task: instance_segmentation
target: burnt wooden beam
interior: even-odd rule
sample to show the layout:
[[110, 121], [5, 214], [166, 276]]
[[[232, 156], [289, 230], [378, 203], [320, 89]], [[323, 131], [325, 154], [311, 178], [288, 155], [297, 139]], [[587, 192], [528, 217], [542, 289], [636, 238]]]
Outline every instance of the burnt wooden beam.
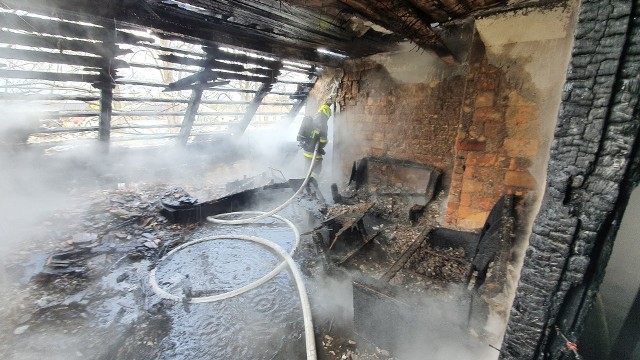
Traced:
[[400, 35], [405, 37], [424, 49], [433, 51], [444, 61], [450, 64], [456, 62], [451, 52], [434, 31], [430, 28], [430, 24], [424, 21], [414, 8], [408, 4], [403, 0], [396, 0], [386, 1], [378, 0], [374, 1], [354, 0], [338, 0], [370, 20]]
[[[85, 101], [83, 102], [98, 101], [100, 96], [74, 96], [66, 95], [44, 94], [43, 95], [37, 94], [4, 93], [0, 91], [0, 100], [21, 101]], [[0, 78], [3, 77], [0, 72]]]
[[89, 53], [102, 56], [117, 56], [133, 52], [131, 50], [116, 48], [115, 53], [110, 53], [111, 49], [105, 48], [101, 43], [97, 43], [80, 40], [66, 39], [57, 37], [45, 36], [30, 34], [17, 33], [5, 31], [0, 31], [0, 43], [25, 46], [53, 49], [57, 50], [61, 52], [66, 50]]
[[205, 55], [206, 54], [187, 50], [167, 47], [159, 45], [152, 44], [145, 41], [146, 42], [141, 42], [136, 44], [135, 46], [147, 48], [162, 51], [169, 53], [173, 53], [201, 57]]
[[[213, 70], [223, 70], [240, 73], [243, 72], [248, 72], [252, 74], [266, 76], [270, 77], [275, 75], [278, 72], [272, 69], [256, 68], [247, 68], [246, 66], [239, 64], [232, 64], [221, 61], [217, 59], [204, 59], [206, 58], [197, 59], [170, 54], [166, 55], [158, 55], [158, 58], [163, 61], [184, 65], [204, 67], [209, 67]], [[233, 59], [228, 61], [234, 61]]]
[[451, 16], [447, 11], [443, 10], [442, 0], [408, 0], [412, 5], [419, 9], [427, 16], [435, 22], [442, 23], [450, 20]]
[[206, 69], [173, 82], [167, 85], [165, 91], [176, 91], [183, 90], [191, 88], [195, 84], [201, 84], [216, 80], [218, 76], [216, 72]]
[[166, 84], [162, 83], [155, 83], [151, 82], [134, 80], [123, 79], [119, 79], [114, 82], [118, 85], [132, 85], [139, 86], [158, 87], [162, 87], [162, 88], [166, 87]]
[[79, 82], [92, 83], [101, 79], [101, 76], [96, 74], [84, 74], [60, 73], [36, 71], [18, 70], [14, 70], [0, 69], [0, 78], [29, 79], [39, 80], [60, 81]]
[[[65, 133], [88, 132], [94, 132], [99, 131], [99, 127], [95, 126], [89, 127], [66, 128], [48, 129], [41, 129], [35, 130], [31, 133], [45, 134], [54, 133]], [[111, 126], [111, 131], [118, 130], [141, 129], [169, 129], [180, 128], [182, 125], [140, 125], [132, 124], [127, 126]], [[216, 123], [197, 124], [193, 124], [194, 127], [202, 126], [221, 125], [228, 125], [230, 122], [214, 122]]]
[[[271, 56], [282, 58], [298, 59], [334, 67], [342, 65], [343, 60], [317, 53], [316, 49], [321, 46], [336, 50], [345, 51], [354, 56], [364, 56], [383, 51], [388, 51], [395, 47], [395, 42], [377, 39], [373, 40], [367, 37], [336, 41], [326, 36], [305, 36], [281, 35], [259, 30], [260, 26], [252, 27], [230, 22], [222, 22], [218, 19], [171, 6], [159, 1], [149, 1], [153, 14], [146, 12], [125, 11], [120, 1], [110, 0], [102, 1], [99, 7], [85, 1], [75, 0], [34, 0], [30, 1], [8, 0], [4, 2], [13, 8], [41, 13], [60, 14], [73, 19], [81, 19], [98, 24], [107, 23], [115, 19], [121, 27], [125, 26], [138, 29], [153, 29], [163, 38], [175, 39], [203, 45], [216, 46], [221, 45], [249, 49]], [[141, 37], [130, 39], [122, 39], [122, 43], [132, 43], [149, 40]], [[99, 39], [99, 36], [85, 35], [94, 38]], [[128, 36], [126, 32], [121, 32], [123, 37]]]
[[203, 91], [203, 87], [196, 87], [192, 89], [192, 93], [185, 113], [178, 137], [176, 142], [180, 145], [185, 146], [186, 144], [195, 120], [202, 97]]
[[395, 275], [408, 261], [420, 246], [421, 244], [425, 242], [427, 236], [432, 229], [431, 227], [425, 227], [421, 232], [413, 241], [409, 247], [405, 250], [401, 256], [392, 266], [380, 279], [381, 281], [385, 282], [389, 282]]
[[[114, 59], [114, 55], [106, 55], [101, 57], [103, 60], [103, 65], [101, 70], [102, 80], [93, 84], [93, 86], [100, 89], [100, 110], [98, 140], [106, 145], [102, 149], [108, 152], [110, 143], [111, 131], [111, 125], [113, 106], [113, 89], [115, 88], [116, 68], [123, 61]], [[116, 23], [114, 21], [105, 28], [108, 32], [103, 41], [103, 45], [107, 51], [111, 54], [116, 47], [117, 35]]]
[[199, 70], [181, 68], [166, 66], [155, 65], [149, 64], [130, 62], [128, 63], [130, 67], [141, 68], [146, 68], [162, 70], [174, 71], [181, 72], [195, 73]]
[[[272, 76], [268, 81], [264, 82], [254, 96], [251, 102], [247, 107], [243, 118], [236, 129], [237, 133], [236, 135], [242, 135], [250, 123], [262, 102], [265, 96], [269, 94], [276, 80], [275, 76]], [[277, 72], [279, 70], [275, 69], [273, 70]]]
[[269, 80], [269, 78], [268, 77], [264, 77], [248, 75], [240, 74], [231, 72], [219, 71], [218, 74], [219, 75], [219, 79], [230, 80], [241, 80], [253, 82], [263, 83]]
[[112, 108], [113, 88], [109, 87], [105, 87], [101, 89], [100, 104], [99, 132], [98, 140], [102, 142], [108, 143], [110, 139], [111, 125]]
[[300, 81], [282, 80], [277, 80], [277, 83], [286, 84], [292, 84], [299, 85], [312, 86], [316, 83], [312, 82], [306, 81]]
[[216, 47], [205, 47], [204, 49], [209, 57], [214, 58], [218, 60], [223, 60], [237, 62], [245, 64], [249, 64], [254, 65], [265, 67], [270, 69], [280, 67], [280, 60], [275, 60], [269, 59], [262, 57], [257, 57], [242, 53], [235, 53], [221, 50]]
[[[238, 49], [249, 49], [266, 55], [281, 58], [299, 59], [334, 67], [342, 66], [343, 59], [324, 56], [315, 50], [320, 45], [295, 40], [290, 37], [279, 36], [269, 33], [263, 33], [255, 32], [251, 29], [205, 21], [200, 18], [194, 18], [193, 14], [177, 11], [173, 9], [164, 8], [158, 10], [164, 19], [169, 19], [182, 16], [184, 25], [177, 21], [167, 21], [163, 23], [155, 22], [148, 22], [143, 19], [122, 19], [126, 22], [136, 23], [156, 29], [156, 34], [165, 39], [178, 40], [201, 45], [220, 46], [226, 46]], [[362, 51], [370, 54], [377, 52], [368, 47]]]
[[116, 67], [125, 68], [130, 66], [124, 61], [115, 59], [110, 62], [105, 61], [104, 58], [98, 57], [93, 57], [81, 55], [72, 55], [40, 51], [5, 48], [0, 48], [0, 58], [37, 62], [43, 62], [61, 64], [80, 66], [95, 68], [103, 68], [107, 65], [113, 68]]
[[302, 7], [289, 5], [280, 1], [256, 0], [249, 1], [245, 0], [225, 1], [214, 2], [203, 0], [182, 0], [182, 2], [210, 10], [214, 13], [226, 12], [233, 16], [235, 21], [240, 21], [245, 25], [260, 24], [268, 29], [307, 37], [318, 36], [346, 40], [351, 40], [350, 34], [344, 31], [342, 27], [321, 17], [312, 15]]
[[[0, 23], [2, 27], [34, 33], [55, 35], [79, 39], [98, 40], [102, 41], [111, 39], [110, 31], [104, 27], [88, 26], [67, 22], [17, 14], [4, 12], [0, 12]], [[117, 31], [116, 36], [116, 42], [120, 43], [135, 44], [140, 41], [148, 41], [148, 39], [129, 33], [121, 31]], [[29, 6], [21, 6], [26, 5], [32, 1], [19, 1], [3, 0], [3, 4], [12, 5], [11, 9], [29, 9]], [[92, 21], [91, 17], [87, 16], [84, 21], [91, 23]]]
[[[114, 117], [155, 117], [178, 116], [184, 116], [186, 112], [184, 111], [112, 111], [111, 116]], [[96, 117], [100, 115], [100, 112], [96, 111], [47, 111], [39, 113], [39, 117], [43, 119], [67, 118], [74, 117]], [[240, 116], [245, 114], [245, 112], [197, 112], [196, 115], [205, 116]], [[280, 115], [284, 115], [284, 112], [256, 112], [256, 115], [265, 115], [269, 116]]]
[[442, 8], [453, 18], [459, 18], [465, 16], [471, 12], [471, 8], [462, 0], [438, 0], [442, 3]]
[[283, 70], [286, 71], [304, 74], [307, 75], [316, 75], [316, 74], [306, 69], [297, 67], [290, 65], [285, 65], [287, 64], [283, 65]]

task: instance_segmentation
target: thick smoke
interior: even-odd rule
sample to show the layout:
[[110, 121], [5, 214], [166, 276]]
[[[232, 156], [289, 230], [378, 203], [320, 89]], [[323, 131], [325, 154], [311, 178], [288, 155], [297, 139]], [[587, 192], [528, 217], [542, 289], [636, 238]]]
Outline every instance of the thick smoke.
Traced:
[[[398, 294], [394, 299], [401, 303], [419, 303], [423, 305], [415, 308], [415, 313], [408, 315], [425, 320], [417, 327], [407, 326], [403, 331], [391, 333], [392, 328], [380, 323], [377, 331], [382, 332], [395, 343], [396, 352], [393, 356], [405, 360], [420, 360], [424, 359], [437, 360], [462, 359], [475, 360], [493, 360], [498, 358], [498, 351], [472, 333], [468, 328], [468, 307], [464, 301], [467, 297], [465, 290], [453, 284], [448, 290], [447, 295], [435, 295], [408, 293]], [[340, 276], [317, 276], [310, 285], [311, 301], [314, 307], [314, 322], [325, 327], [329, 324], [332, 336], [349, 335], [353, 329], [354, 316], [363, 316], [357, 314], [360, 310], [352, 308], [354, 304], [352, 283], [353, 275], [344, 273]], [[384, 314], [389, 311], [386, 306], [376, 302], [368, 304], [366, 311]], [[359, 343], [357, 348], [360, 353], [370, 352], [371, 344]]]

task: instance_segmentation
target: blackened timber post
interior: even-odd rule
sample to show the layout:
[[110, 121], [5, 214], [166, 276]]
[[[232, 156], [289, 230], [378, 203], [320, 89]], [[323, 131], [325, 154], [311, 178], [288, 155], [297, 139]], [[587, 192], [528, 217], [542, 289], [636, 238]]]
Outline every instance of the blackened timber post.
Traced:
[[110, 39], [104, 41], [103, 44], [107, 54], [102, 56], [105, 64], [101, 70], [100, 75], [101, 80], [93, 85], [99, 88], [101, 92], [100, 97], [100, 112], [98, 138], [100, 143], [103, 144], [102, 148], [105, 152], [109, 150], [110, 142], [111, 122], [113, 107], [113, 91], [115, 84], [116, 71], [113, 65], [115, 59], [116, 39], [116, 24], [114, 20], [110, 27]]
[[110, 141], [111, 121], [112, 111], [113, 89], [111, 86], [104, 86], [101, 88], [100, 105], [99, 134], [99, 141], [108, 144]]
[[271, 70], [273, 71], [271, 77], [267, 81], [263, 83], [254, 96], [252, 100], [247, 107], [245, 113], [241, 122], [237, 126], [235, 130], [235, 135], [239, 136], [242, 135], [252, 120], [261, 104], [265, 96], [269, 94], [272, 89], [273, 85], [277, 82], [277, 77], [280, 70], [282, 66], [282, 63], [280, 63]]
[[182, 146], [185, 146], [190, 135], [201, 101], [204, 89], [204, 86], [195, 85], [192, 91], [186, 111], [183, 120], [177, 140], [178, 144]]

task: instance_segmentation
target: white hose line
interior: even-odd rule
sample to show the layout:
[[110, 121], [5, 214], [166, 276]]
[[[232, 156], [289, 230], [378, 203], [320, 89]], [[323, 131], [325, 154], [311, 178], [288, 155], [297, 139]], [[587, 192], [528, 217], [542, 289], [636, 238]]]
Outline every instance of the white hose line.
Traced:
[[[261, 244], [268, 247], [273, 250], [285, 260], [277, 267], [281, 270], [285, 264], [288, 265], [297, 287], [301, 303], [304, 325], [306, 351], [308, 360], [317, 360], [314, 330], [310, 305], [302, 276], [295, 263], [291, 257], [283, 248], [269, 240], [263, 238], [243, 235], [217, 235], [199, 239], [182, 245], [174, 249], [159, 261], [162, 261], [172, 254], [187, 247], [201, 242], [228, 239], [235, 239], [254, 242]], [[270, 279], [263, 280], [266, 276], [244, 287], [222, 294], [210, 297], [194, 298], [188, 300], [191, 302], [210, 302], [228, 298], [257, 287]], [[150, 273], [151, 284], [155, 292], [162, 297], [178, 301], [183, 299], [171, 294], [170, 294], [159, 288], [155, 277], [156, 267]], [[237, 290], [248, 288], [250, 288], [240, 292]], [[220, 299], [212, 300], [209, 298], [219, 298]]]
[[[285, 268], [287, 264], [283, 261], [275, 268], [270, 272], [253, 282], [236, 289], [223, 293], [209, 296], [199, 297], [193, 297], [186, 300], [191, 303], [202, 303], [219, 301], [233, 297], [254, 289], [267, 282]], [[156, 276], [156, 270], [158, 265], [150, 271], [150, 283], [154, 292], [162, 298], [180, 302], [185, 298], [172, 294], [159, 287]], [[234, 235], [219, 235], [199, 239], [183, 244], [175, 248], [165, 255], [158, 263], [159, 264], [175, 253], [187, 247], [197, 243], [209, 240], [226, 239], [234, 238]], [[290, 254], [292, 255], [297, 248], [300, 241], [300, 233], [296, 226], [289, 220], [281, 216], [275, 214], [271, 216], [285, 222], [292, 230], [294, 234], [294, 242]], [[216, 215], [217, 216], [223, 216], [239, 214], [263, 214], [263, 212], [253, 211], [240, 212]]]
[[[258, 280], [236, 289], [220, 294], [209, 296], [185, 299], [191, 303], [202, 303], [218, 301], [236, 296], [256, 288], [270, 280], [287, 266], [289, 266], [300, 296], [304, 325], [307, 360], [316, 360], [317, 356], [311, 310], [303, 279], [294, 261], [290, 255], [296, 250], [300, 240], [300, 233], [296, 226], [290, 220], [275, 214], [288, 206], [307, 184], [311, 176], [320, 143], [316, 143], [310, 167], [303, 183], [293, 196], [284, 203], [269, 212], [250, 211], [227, 213], [207, 217], [207, 221], [227, 225], [236, 225], [254, 223], [268, 217], [274, 217], [286, 223], [293, 230], [295, 238], [292, 249], [289, 254], [277, 244], [265, 238], [242, 235], [219, 235], [202, 238], [178, 246], [165, 255], [150, 272], [150, 283], [154, 292], [162, 298], [181, 302], [185, 297], [176, 296], [162, 289], [157, 283], [156, 272], [158, 265], [180, 250], [198, 243], [226, 239], [235, 239], [259, 243], [272, 249], [284, 259], [276, 268]], [[217, 218], [227, 216], [245, 214], [261, 214], [255, 217], [236, 220], [222, 220]]]
[[[277, 213], [288, 206], [289, 206], [292, 201], [302, 192], [309, 181], [314, 167], [317, 154], [319, 146], [319, 141], [315, 147], [310, 167], [303, 183], [300, 187], [289, 199], [279, 206], [270, 211], [266, 212], [261, 215], [255, 217], [235, 220], [225, 220], [217, 219], [218, 216], [210, 216], [206, 219], [214, 223], [229, 225], [234, 225], [247, 224], [252, 223], [270, 216]], [[228, 213], [231, 214], [236, 214], [234, 213]]]

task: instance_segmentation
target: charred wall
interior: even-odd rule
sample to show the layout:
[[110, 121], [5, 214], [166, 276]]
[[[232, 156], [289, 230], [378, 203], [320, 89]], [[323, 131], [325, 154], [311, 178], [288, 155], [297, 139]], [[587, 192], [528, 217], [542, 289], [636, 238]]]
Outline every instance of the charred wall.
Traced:
[[559, 359], [574, 358], [555, 331], [556, 327], [571, 340], [581, 333], [587, 313], [599, 288], [621, 218], [632, 190], [638, 180], [638, 140], [640, 124], [638, 93], [640, 58], [640, 20], [637, 1], [585, 1], [581, 3], [570, 65], [567, 74], [547, 174], [547, 183], [543, 201], [533, 227], [501, 354], [501, 359]]

